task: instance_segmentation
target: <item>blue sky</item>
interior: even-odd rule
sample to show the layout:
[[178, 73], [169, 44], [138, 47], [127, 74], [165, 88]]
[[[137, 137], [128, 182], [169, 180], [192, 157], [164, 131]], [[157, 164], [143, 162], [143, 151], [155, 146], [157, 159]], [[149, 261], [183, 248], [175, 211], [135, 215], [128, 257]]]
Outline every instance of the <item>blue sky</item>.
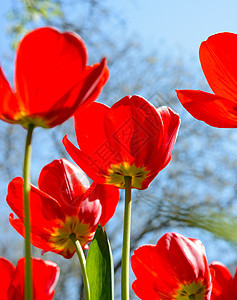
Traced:
[[168, 47], [182, 51], [181, 56], [185, 57], [188, 54], [197, 54], [200, 43], [211, 35], [218, 32], [224, 31], [228, 31], [237, 33], [237, 20], [236, 16], [237, 8], [237, 1], [233, 0], [229, 0], [225, 1], [221, 0], [160, 0], [145, 1], [133, 0], [114, 1], [114, 5], [127, 20], [129, 29], [134, 32], [137, 31], [146, 43], [159, 46], [159, 42], [164, 42]]
[[[152, 0], [148, 1], [142, 0], [131, 0], [109, 1], [107, 0], [110, 6], [115, 7], [119, 15], [125, 18], [127, 23], [127, 30], [132, 33], [136, 34], [138, 38], [143, 40], [143, 44], [153, 48], [162, 46], [172, 53], [178, 53], [181, 58], [185, 59], [186, 56], [195, 56], [198, 60], [198, 50], [200, 43], [211, 35], [218, 32], [224, 31], [228, 31], [237, 33], [237, 21], [236, 17], [237, 7], [237, 0], [196, 0]], [[2, 59], [4, 51], [7, 49], [6, 44], [6, 20], [5, 16], [11, 1], [2, 1], [0, 15], [0, 58]]]
[[8, 11], [9, 5], [9, 1], [5, 1], [1, 3], [0, 18], [0, 46], [1, 44], [0, 53], [2, 58], [3, 49], [6, 49], [5, 44], [6, 38], [7, 36], [5, 30], [6, 32], [6, 15]]

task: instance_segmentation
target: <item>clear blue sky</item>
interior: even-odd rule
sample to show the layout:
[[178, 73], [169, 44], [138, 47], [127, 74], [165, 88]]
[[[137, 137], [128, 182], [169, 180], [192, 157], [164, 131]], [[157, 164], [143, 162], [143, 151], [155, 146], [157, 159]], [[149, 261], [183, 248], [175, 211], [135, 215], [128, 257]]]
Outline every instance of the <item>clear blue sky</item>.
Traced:
[[129, 29], [133, 32], [137, 31], [147, 44], [158, 46], [162, 40], [169, 48], [180, 50], [181, 55], [184, 59], [187, 54], [194, 54], [198, 55], [198, 50], [200, 43], [211, 35], [218, 32], [224, 31], [228, 31], [237, 33], [237, 1], [235, 0], [174, 0], [122, 0], [118, 1], [114, 1], [114, 5], [126, 19], [129, 25]]

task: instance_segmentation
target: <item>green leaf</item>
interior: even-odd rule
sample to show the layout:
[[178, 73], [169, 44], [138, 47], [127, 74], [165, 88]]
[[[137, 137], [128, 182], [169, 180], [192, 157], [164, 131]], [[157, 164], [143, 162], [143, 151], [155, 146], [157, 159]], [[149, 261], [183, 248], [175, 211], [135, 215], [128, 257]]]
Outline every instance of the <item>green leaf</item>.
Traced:
[[100, 226], [98, 226], [93, 240], [90, 246], [86, 261], [86, 266], [87, 274], [89, 282], [91, 295], [91, 300], [114, 300], [114, 269], [111, 248], [105, 230]]

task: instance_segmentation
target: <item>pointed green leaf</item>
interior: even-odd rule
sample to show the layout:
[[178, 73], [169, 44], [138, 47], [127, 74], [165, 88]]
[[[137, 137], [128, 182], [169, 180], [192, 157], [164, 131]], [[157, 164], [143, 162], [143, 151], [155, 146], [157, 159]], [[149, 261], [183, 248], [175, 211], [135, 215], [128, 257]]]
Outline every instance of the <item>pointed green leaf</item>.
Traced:
[[100, 225], [98, 227], [93, 240], [90, 246], [86, 261], [86, 267], [90, 288], [91, 296], [91, 300], [114, 300], [114, 269], [111, 248], [105, 231]]

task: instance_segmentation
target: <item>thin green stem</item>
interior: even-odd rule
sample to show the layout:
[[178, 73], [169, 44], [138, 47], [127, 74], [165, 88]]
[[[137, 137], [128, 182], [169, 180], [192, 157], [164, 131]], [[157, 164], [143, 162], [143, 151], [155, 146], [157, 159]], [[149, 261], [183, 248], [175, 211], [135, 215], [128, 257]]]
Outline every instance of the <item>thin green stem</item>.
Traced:
[[123, 240], [122, 260], [121, 275], [121, 299], [124, 300], [129, 300], [129, 272], [130, 250], [130, 238], [131, 216], [131, 185], [132, 177], [128, 176], [124, 176], [125, 182], [125, 198], [124, 219]]
[[23, 172], [24, 186], [24, 217], [25, 239], [25, 300], [33, 300], [32, 277], [31, 254], [30, 231], [31, 231], [30, 220], [30, 201], [29, 197], [30, 189], [30, 173], [31, 155], [32, 149], [31, 144], [34, 125], [29, 125], [28, 130], [25, 147], [25, 152]]
[[81, 268], [83, 279], [85, 294], [85, 298], [86, 300], [90, 300], [90, 292], [89, 283], [86, 270], [86, 261], [85, 256], [80, 243], [77, 239], [75, 234], [73, 232], [70, 236], [70, 238], [72, 241], [75, 247], [79, 260]]

